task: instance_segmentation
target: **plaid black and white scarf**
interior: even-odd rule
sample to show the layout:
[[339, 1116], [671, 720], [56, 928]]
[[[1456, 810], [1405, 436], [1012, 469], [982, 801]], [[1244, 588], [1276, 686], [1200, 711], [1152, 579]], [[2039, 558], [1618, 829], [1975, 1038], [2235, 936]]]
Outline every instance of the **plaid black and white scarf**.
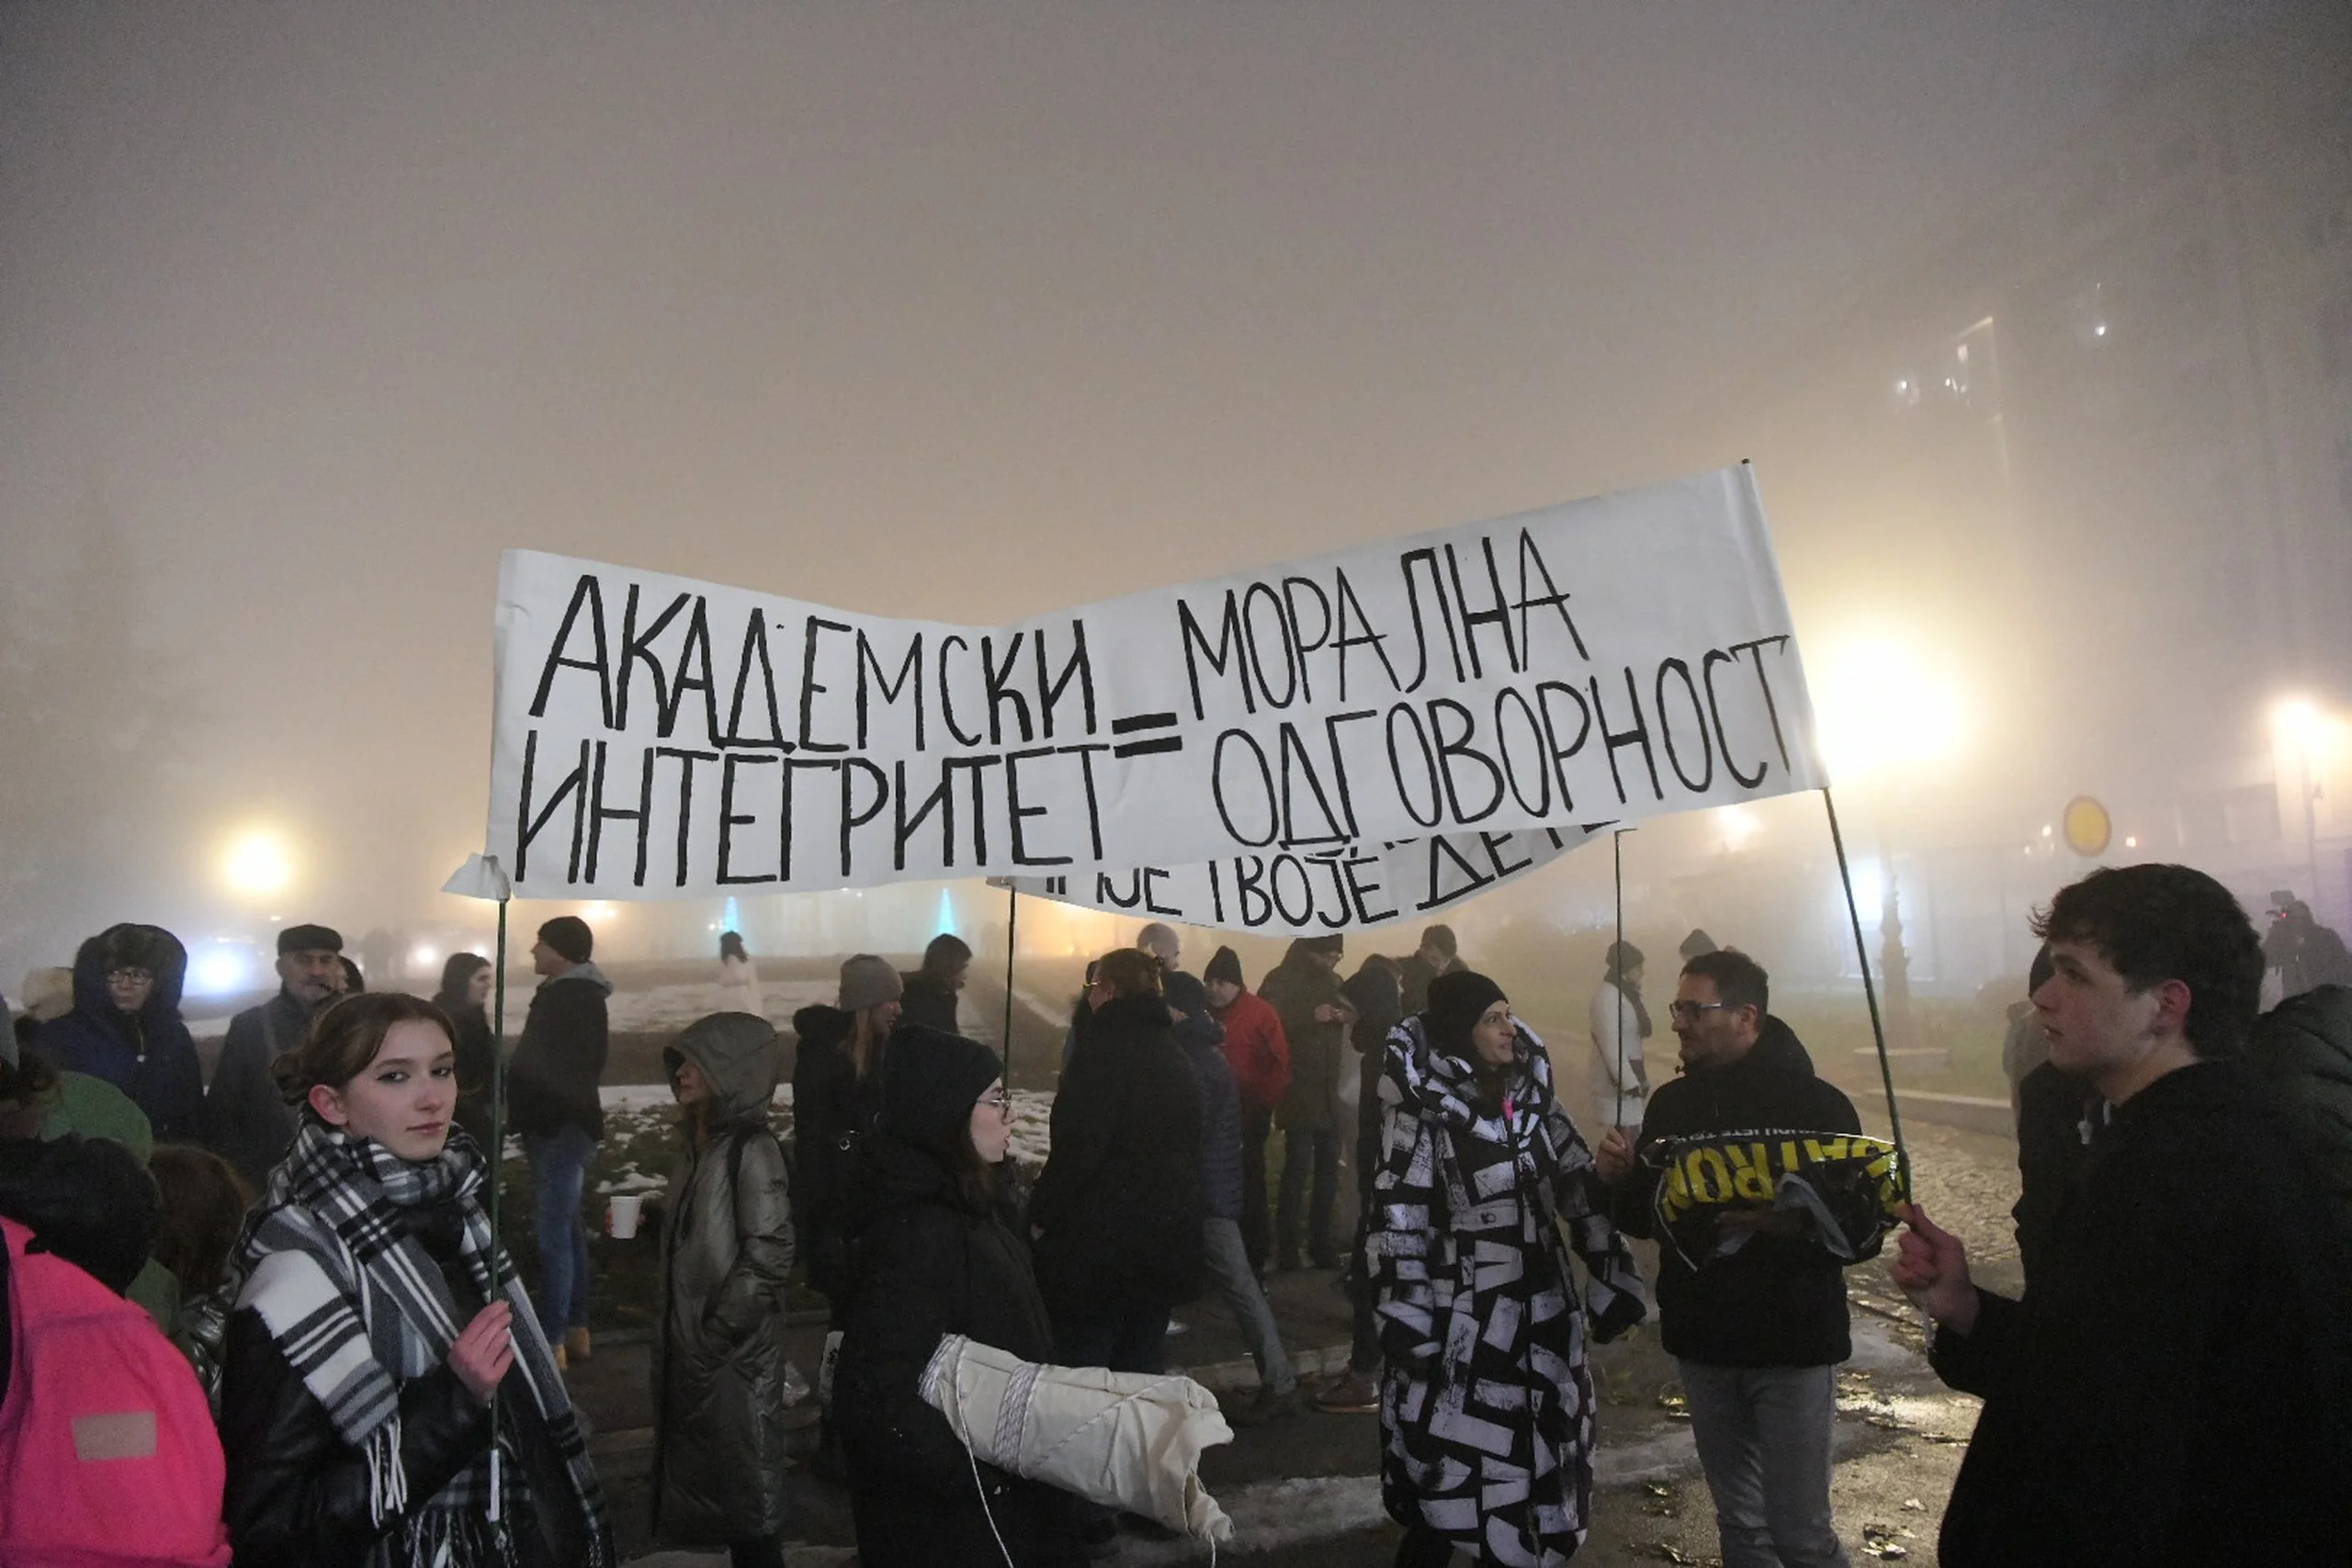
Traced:
[[[403, 1160], [379, 1145], [304, 1117], [291, 1152], [274, 1170], [233, 1258], [230, 1298], [256, 1310], [284, 1355], [339, 1431], [368, 1460], [374, 1521], [392, 1525], [379, 1560], [403, 1567], [516, 1561], [510, 1517], [489, 1520], [491, 1466], [487, 1450], [431, 1498], [414, 1503], [401, 1461], [400, 1385], [443, 1364], [463, 1324], [441, 1269], [414, 1233], [409, 1212], [453, 1204], [463, 1218], [458, 1251], [478, 1292], [491, 1300], [492, 1255], [513, 1317], [516, 1376], [523, 1381], [575, 1491], [588, 1530], [591, 1563], [600, 1568], [615, 1560], [600, 1489], [554, 1359], [510, 1260], [498, 1251], [478, 1196], [487, 1176], [487, 1160], [469, 1137], [454, 1128], [440, 1156], [425, 1164]], [[511, 1425], [501, 1426], [502, 1488], [511, 1496], [522, 1490]]]

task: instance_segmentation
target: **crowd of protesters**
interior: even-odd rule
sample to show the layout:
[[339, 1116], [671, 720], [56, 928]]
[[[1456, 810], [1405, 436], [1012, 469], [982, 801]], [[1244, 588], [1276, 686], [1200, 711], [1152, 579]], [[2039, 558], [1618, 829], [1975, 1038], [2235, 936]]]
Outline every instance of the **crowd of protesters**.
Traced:
[[[1003, 1059], [957, 1029], [970, 946], [943, 934], [910, 975], [868, 953], [842, 964], [833, 1003], [796, 1013], [790, 1147], [769, 1130], [787, 1057], [740, 936], [721, 942], [720, 1001], [664, 1050], [679, 1145], [660, 1214], [650, 1520], [656, 1539], [772, 1568], [788, 1531], [785, 1295], [798, 1277], [830, 1303], [816, 1473], [844, 1485], [865, 1563], [1072, 1564], [1111, 1557], [1141, 1519], [978, 1461], [920, 1390], [942, 1337], [957, 1335], [1040, 1367], [1158, 1375], [1176, 1308], [1212, 1292], [1234, 1320], [1259, 1379], [1225, 1414], [1244, 1427], [1319, 1411], [1379, 1413], [1383, 1502], [1404, 1530], [1399, 1564], [1565, 1562], [1588, 1534], [1598, 1431], [1589, 1349], [1647, 1318], [1651, 1294], [1628, 1238], [1660, 1239], [1653, 1279], [1665, 1352], [1676, 1359], [1727, 1566], [1844, 1564], [1830, 1493], [1837, 1367], [1852, 1353], [1844, 1272], [1879, 1247], [1826, 1244], [1800, 1197], [1723, 1206], [1702, 1247], [1660, 1231], [1677, 1150], [1733, 1133], [1856, 1137], [1863, 1122], [1771, 1006], [1761, 964], [1693, 931], [1666, 1013], [1679, 1062], [1661, 1074], [1644, 953], [1612, 943], [1586, 1019], [1595, 1123], [1580, 1132], [1554, 1083], [1572, 1050], [1541, 1042], [1438, 925], [1405, 957], [1366, 956], [1346, 976], [1340, 936], [1299, 938], [1253, 989], [1230, 946], [1190, 974], [1175, 930], [1155, 923], [1094, 962], [1073, 1013], [1042, 1169], [1017, 1168]], [[48, 1398], [0, 1392], [0, 1457], [62, 1500], [40, 1527], [0, 1506], [0, 1548], [93, 1562], [564, 1564], [614, 1562], [614, 1534], [565, 1380], [592, 1353], [582, 1186], [601, 1139], [610, 993], [585, 922], [560, 916], [536, 932], [537, 987], [507, 1068], [509, 1124], [526, 1157], [537, 1267], [529, 1292], [490, 1231], [490, 961], [451, 957], [434, 999], [362, 988], [332, 928], [296, 924], [279, 936], [277, 994], [232, 1019], [209, 1086], [180, 1010], [187, 951], [159, 927], [119, 924], [83, 942], [73, 968], [30, 976], [0, 1074], [0, 1193], [9, 1310], [0, 1377], [40, 1380]], [[2330, 944], [2283, 905], [2267, 942], [2221, 885], [2183, 866], [2101, 871], [2062, 891], [2034, 927], [2045, 942], [2004, 1049], [2019, 1124], [2021, 1300], [1979, 1290], [1961, 1243], [1908, 1203], [1891, 1273], [1930, 1317], [1933, 1369], [1986, 1404], [1941, 1528], [1944, 1562], [2320, 1561], [2352, 1540], [2352, 991], [2327, 980]], [[1266, 1294], [1270, 1272], [1335, 1269], [1354, 1310], [1347, 1368], [1304, 1389]], [[76, 1398], [103, 1400], [109, 1425], [34, 1429]], [[1352, 1167], [1358, 1220], [1340, 1232], [1340, 1167]]]

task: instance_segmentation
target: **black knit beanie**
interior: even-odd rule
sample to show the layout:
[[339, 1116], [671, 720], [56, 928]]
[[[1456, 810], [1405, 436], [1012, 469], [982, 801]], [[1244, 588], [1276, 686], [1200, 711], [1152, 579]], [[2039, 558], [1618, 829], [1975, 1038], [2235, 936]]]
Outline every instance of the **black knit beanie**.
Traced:
[[1487, 977], [1471, 971], [1454, 971], [1431, 980], [1424, 1016], [1430, 1044], [1436, 1049], [1467, 1060], [1474, 1055], [1470, 1032], [1492, 1004], [1507, 999], [1498, 985]]
[[886, 1132], [910, 1143], [934, 1147], [949, 1145], [957, 1130], [966, 1125], [976, 1100], [1003, 1074], [1002, 1062], [993, 1051], [966, 1037], [919, 1025], [901, 1025], [890, 1034], [883, 1055], [881, 1125]]
[[1202, 976], [1204, 982], [1224, 981], [1238, 987], [1244, 985], [1243, 974], [1238, 956], [1230, 946], [1220, 946], [1204, 967]]

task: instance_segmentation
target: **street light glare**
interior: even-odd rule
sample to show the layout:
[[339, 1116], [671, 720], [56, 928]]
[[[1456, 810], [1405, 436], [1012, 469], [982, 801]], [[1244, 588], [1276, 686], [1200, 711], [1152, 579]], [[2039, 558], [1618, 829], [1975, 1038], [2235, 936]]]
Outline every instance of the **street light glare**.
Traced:
[[293, 872], [292, 860], [282, 841], [267, 829], [253, 829], [232, 840], [221, 861], [221, 874], [231, 890], [244, 896], [261, 897], [284, 891], [291, 883]]
[[2274, 728], [2284, 737], [2308, 745], [2322, 738], [2327, 727], [2326, 720], [2315, 705], [2307, 698], [2295, 697], [2281, 700], [2275, 705], [2272, 715]]
[[1889, 637], [1856, 640], [1831, 655], [1814, 687], [1822, 754], [1836, 780], [1846, 781], [1942, 760], [1957, 751], [1965, 728], [1962, 702], [1950, 682], [1923, 660], [1917, 649]]

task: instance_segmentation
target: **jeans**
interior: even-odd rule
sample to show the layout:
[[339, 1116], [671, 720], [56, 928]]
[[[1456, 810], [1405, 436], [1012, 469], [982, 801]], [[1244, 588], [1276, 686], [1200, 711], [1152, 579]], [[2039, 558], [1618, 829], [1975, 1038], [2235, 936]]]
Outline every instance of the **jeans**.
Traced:
[[1262, 1387], [1277, 1395], [1289, 1393], [1297, 1385], [1295, 1372], [1280, 1341], [1278, 1326], [1266, 1298], [1249, 1262], [1238, 1223], [1212, 1216], [1204, 1221], [1204, 1252], [1207, 1276], [1235, 1318], [1245, 1347], [1256, 1364]]
[[570, 1125], [552, 1134], [525, 1134], [524, 1143], [534, 1190], [534, 1235], [539, 1258], [541, 1277], [535, 1302], [542, 1330], [550, 1344], [560, 1343], [567, 1329], [587, 1326], [590, 1275], [587, 1233], [580, 1212], [586, 1168], [594, 1152], [594, 1142], [584, 1129]]
[[1272, 1130], [1272, 1109], [1244, 1106], [1242, 1112], [1243, 1138], [1243, 1211], [1238, 1226], [1251, 1271], [1262, 1275], [1270, 1255], [1271, 1242], [1265, 1152]]
[[1836, 1406], [1835, 1366], [1742, 1368], [1711, 1366], [1685, 1359], [1679, 1362], [1695, 1442], [1717, 1513], [1724, 1568], [1848, 1568], [1849, 1561], [1835, 1533], [1830, 1503], [1831, 1439]]
[[1164, 1343], [1170, 1310], [1165, 1303], [1148, 1306], [1131, 1304], [1094, 1308], [1067, 1314], [1050, 1314], [1057, 1350], [1064, 1365], [1103, 1368], [1114, 1371], [1159, 1374], [1164, 1371]]
[[1286, 1264], [1297, 1259], [1299, 1246], [1299, 1207], [1311, 1171], [1313, 1179], [1313, 1194], [1308, 1217], [1307, 1253], [1318, 1264], [1329, 1263], [1336, 1255], [1331, 1233], [1337, 1185], [1340, 1136], [1336, 1129], [1309, 1130], [1294, 1128], [1285, 1132], [1285, 1158], [1276, 1218], [1275, 1251], [1277, 1258]]

